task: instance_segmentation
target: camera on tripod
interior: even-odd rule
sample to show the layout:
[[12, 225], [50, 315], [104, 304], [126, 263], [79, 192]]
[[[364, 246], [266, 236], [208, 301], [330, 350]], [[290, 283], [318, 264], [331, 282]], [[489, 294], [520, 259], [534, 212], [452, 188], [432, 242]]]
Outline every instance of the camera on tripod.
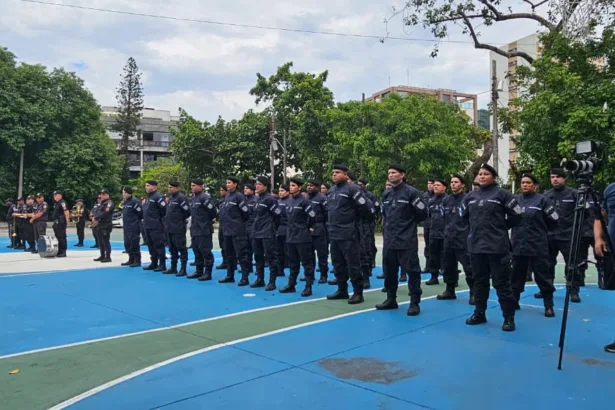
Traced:
[[566, 170], [574, 173], [575, 174], [591, 174], [598, 171], [603, 161], [601, 161], [606, 150], [604, 148], [606, 144], [602, 142], [590, 140], [577, 142], [572, 153], [580, 159], [572, 160], [563, 159], [561, 163]]

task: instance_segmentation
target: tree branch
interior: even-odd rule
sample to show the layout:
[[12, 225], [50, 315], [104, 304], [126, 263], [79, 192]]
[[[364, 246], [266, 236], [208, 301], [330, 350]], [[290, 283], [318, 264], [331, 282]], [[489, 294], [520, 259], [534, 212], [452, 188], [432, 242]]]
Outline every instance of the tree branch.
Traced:
[[498, 9], [487, 0], [477, 0], [481, 3], [487, 7], [494, 15], [494, 20], [499, 21], [503, 21], [517, 19], [529, 19], [534, 20], [538, 22], [547, 28], [552, 31], [557, 27], [546, 19], [542, 17], [532, 13], [517, 13], [505, 14], [501, 13]]
[[550, 0], [544, 0], [536, 4], [535, 4], [528, 0], [522, 0], [525, 2], [529, 4], [530, 4], [531, 7], [533, 12], [535, 11], [535, 9], [548, 2]]
[[514, 52], [505, 51], [495, 46], [479, 42], [478, 38], [472, 25], [469, 18], [462, 12], [460, 12], [463, 18], [465, 24], [469, 31], [471, 36], [474, 43], [475, 48], [480, 49], [484, 49], [492, 51], [498, 54], [508, 58], [519, 57], [523, 58], [531, 64], [535, 59], [527, 53], [522, 51], [512, 51]]

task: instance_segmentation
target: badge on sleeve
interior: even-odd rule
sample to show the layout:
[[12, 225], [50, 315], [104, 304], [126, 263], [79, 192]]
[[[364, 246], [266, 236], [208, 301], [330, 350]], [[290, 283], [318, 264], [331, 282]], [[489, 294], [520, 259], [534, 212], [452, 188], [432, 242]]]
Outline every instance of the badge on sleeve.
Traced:
[[241, 209], [243, 212], [247, 212], [248, 211], [248, 207], [244, 205]]
[[366, 203], [365, 199], [361, 196], [360, 198], [359, 196], [358, 202], [360, 205], [364, 205]]
[[276, 208], [274, 211], [274, 212], [276, 215], [280, 215], [281, 213], [281, 212], [280, 208]]
[[309, 211], [309, 216], [313, 218], [316, 216], [315, 212], [312, 210]]
[[190, 209], [189, 208], [185, 202], [184, 205], [183, 204], [182, 209], [186, 210]]
[[214, 208], [213, 207], [211, 203], [208, 203], [208, 204], [207, 208], [210, 209]]

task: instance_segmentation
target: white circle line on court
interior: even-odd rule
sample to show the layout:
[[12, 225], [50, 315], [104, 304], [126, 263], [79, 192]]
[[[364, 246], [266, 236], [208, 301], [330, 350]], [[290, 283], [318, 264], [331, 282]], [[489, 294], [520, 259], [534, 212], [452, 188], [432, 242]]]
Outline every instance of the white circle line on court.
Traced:
[[[278, 305], [268, 306], [228, 314], [179, 324], [152, 329], [96, 339], [49, 347], [22, 352], [14, 353], [8, 355], [0, 356], [0, 360], [61, 349], [74, 347], [84, 345], [140, 335], [157, 332], [179, 328], [218, 320], [227, 319], [233, 317], [292, 306], [326, 300], [326, 297], [302, 300]], [[372, 292], [381, 291], [382, 288], [378, 287], [373, 289], [365, 290], [364, 293], [368, 293]], [[460, 273], [460, 277], [466, 274]], [[426, 280], [421, 281], [425, 282]]]
[[[54, 406], [47, 410], [60, 410], [72, 405], [96, 394], [129, 380], [162, 367], [194, 356], [203, 353], [219, 349], [223, 347], [230, 346], [257, 339], [293, 330], [356, 315], [368, 312], [376, 311], [375, 307], [342, 314], [301, 324], [288, 327], [240, 339], [225, 343], [218, 344], [181, 355], [150, 366], [121, 377], [94, 388]], [[422, 299], [422, 301], [433, 299], [438, 295], [434, 295]], [[399, 305], [409, 304], [409, 301], [399, 302]], [[457, 291], [457, 293], [467, 292], [468, 289]]]

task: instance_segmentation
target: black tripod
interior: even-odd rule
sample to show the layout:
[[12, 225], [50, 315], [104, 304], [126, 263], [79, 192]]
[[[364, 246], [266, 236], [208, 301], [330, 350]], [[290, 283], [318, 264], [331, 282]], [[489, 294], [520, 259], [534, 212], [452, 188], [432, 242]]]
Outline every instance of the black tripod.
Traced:
[[[593, 199], [595, 211], [600, 218], [603, 233], [606, 239], [609, 251], [609, 255], [604, 256], [613, 258], [612, 246], [608, 234], [604, 234], [606, 231], [604, 221], [601, 215], [601, 210], [595, 192], [592, 187], [593, 176], [591, 172], [578, 173], [577, 182], [579, 184], [577, 201], [574, 213], [572, 237], [566, 273], [566, 291], [559, 343], [560, 352], [559, 353], [558, 370], [561, 370], [562, 361], [565, 337], [570, 300], [570, 296], [574, 286], [579, 287], [577, 275], [580, 264], [578, 258], [584, 226], [588, 196]], [[582, 261], [583, 265], [588, 262]]]

